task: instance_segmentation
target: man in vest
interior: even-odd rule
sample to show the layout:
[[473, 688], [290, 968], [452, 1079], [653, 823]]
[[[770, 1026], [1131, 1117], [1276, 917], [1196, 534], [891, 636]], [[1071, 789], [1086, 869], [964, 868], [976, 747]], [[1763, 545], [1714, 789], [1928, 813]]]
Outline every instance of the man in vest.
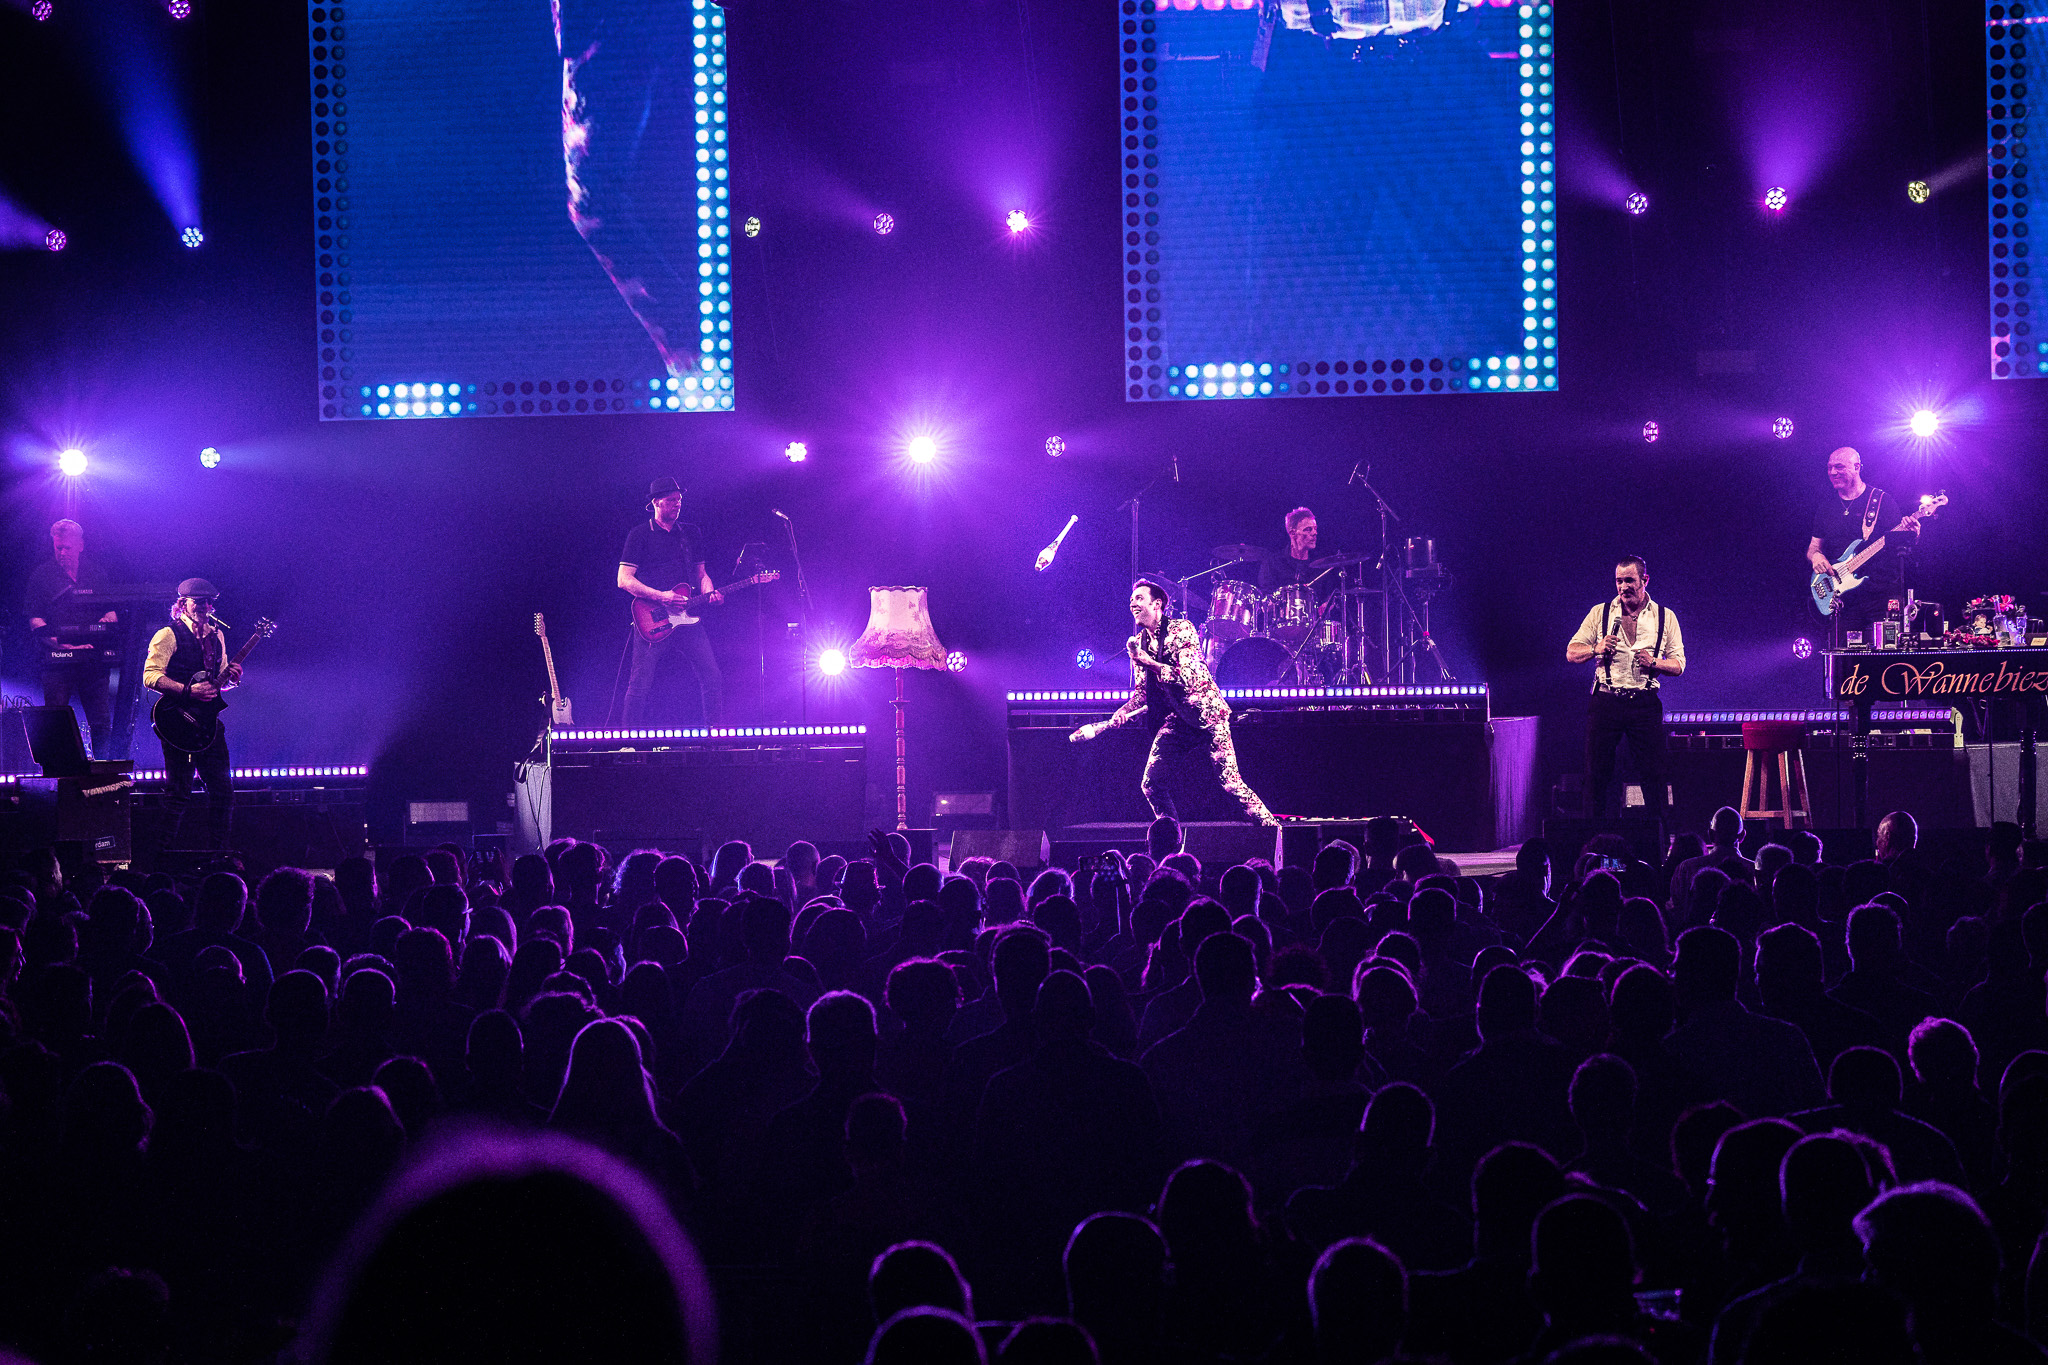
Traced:
[[1603, 819], [1619, 743], [1625, 736], [1640, 777], [1647, 815], [1662, 816], [1666, 803], [1664, 760], [1666, 737], [1659, 689], [1662, 679], [1684, 674], [1685, 658], [1678, 618], [1648, 596], [1646, 563], [1640, 555], [1620, 558], [1615, 568], [1616, 597], [1591, 609], [1566, 649], [1569, 664], [1594, 664], [1587, 745], [1587, 810], [1590, 817]]
[[[240, 679], [241, 668], [226, 662], [225, 635], [212, 614], [219, 590], [202, 577], [181, 581], [169, 624], [154, 635], [144, 665], [143, 686], [166, 695], [188, 694], [201, 701], [211, 701], [220, 695], [217, 682], [196, 677], [203, 672], [231, 683]], [[233, 800], [230, 759], [223, 725], [207, 748], [192, 754], [167, 743], [163, 746], [166, 780], [164, 808], [167, 816], [160, 847], [175, 846], [191, 797], [195, 768], [206, 787], [213, 827], [212, 847], [228, 848]]]

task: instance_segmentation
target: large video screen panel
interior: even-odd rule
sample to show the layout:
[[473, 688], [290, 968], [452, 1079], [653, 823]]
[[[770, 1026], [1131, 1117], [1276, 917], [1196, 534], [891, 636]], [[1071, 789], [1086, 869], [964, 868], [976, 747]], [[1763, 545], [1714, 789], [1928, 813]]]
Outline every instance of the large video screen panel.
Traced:
[[730, 410], [733, 398], [725, 13], [706, 0], [317, 0], [309, 4], [320, 412], [328, 420]]
[[[2028, 49], [2048, 47], [2048, 0], [2001, 0], [1986, 7], [1987, 151], [1990, 277], [1988, 281], [1992, 372], [1995, 379], [2048, 377], [2048, 341], [2032, 337], [2028, 213], [2048, 206], [2048, 186], [2028, 175], [2029, 122]], [[1924, 199], [1930, 189], [1918, 181], [1908, 192]]]
[[1556, 389], [1554, 46], [1552, 5], [1471, 0], [1120, 0], [1127, 398], [1134, 401]]

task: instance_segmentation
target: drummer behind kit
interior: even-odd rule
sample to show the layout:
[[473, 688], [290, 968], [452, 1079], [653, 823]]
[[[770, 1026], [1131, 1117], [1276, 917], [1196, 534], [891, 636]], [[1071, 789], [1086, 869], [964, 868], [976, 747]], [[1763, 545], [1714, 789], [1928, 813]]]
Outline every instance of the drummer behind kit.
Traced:
[[[1360, 567], [1374, 563], [1372, 555], [1332, 554], [1309, 564], [1316, 576], [1301, 584], [1283, 586], [1268, 594], [1229, 573], [1262, 560], [1266, 552], [1248, 544], [1218, 546], [1211, 554], [1219, 562], [1191, 579], [1213, 576], [1209, 592], [1207, 620], [1201, 628], [1205, 660], [1217, 683], [1226, 688], [1317, 686], [1373, 683], [1367, 660], [1370, 638], [1364, 624], [1365, 589], [1357, 582]], [[1335, 591], [1319, 594], [1319, 587], [1334, 574]]]

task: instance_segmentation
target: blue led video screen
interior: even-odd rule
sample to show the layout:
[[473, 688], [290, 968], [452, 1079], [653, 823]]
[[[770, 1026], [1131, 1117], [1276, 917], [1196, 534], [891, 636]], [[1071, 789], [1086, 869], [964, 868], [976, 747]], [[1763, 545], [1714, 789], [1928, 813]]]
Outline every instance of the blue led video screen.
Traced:
[[[2048, 208], [2048, 184], [2028, 176], [2030, 101], [2027, 77], [2030, 46], [2035, 65], [2048, 48], [2048, 0], [2001, 0], [1986, 7], [1987, 143], [1990, 277], [1988, 281], [1992, 375], [1999, 379], [2048, 377], [2048, 334], [2035, 338], [2031, 322], [2029, 212]], [[1916, 184], [1914, 192], [1923, 197], [1929, 191]]]
[[1554, 60], [1551, 5], [1471, 0], [1120, 0], [1126, 394], [1133, 401], [1556, 389]]
[[729, 410], [733, 405], [725, 13], [706, 0], [317, 0], [309, 6], [320, 414], [328, 420]]

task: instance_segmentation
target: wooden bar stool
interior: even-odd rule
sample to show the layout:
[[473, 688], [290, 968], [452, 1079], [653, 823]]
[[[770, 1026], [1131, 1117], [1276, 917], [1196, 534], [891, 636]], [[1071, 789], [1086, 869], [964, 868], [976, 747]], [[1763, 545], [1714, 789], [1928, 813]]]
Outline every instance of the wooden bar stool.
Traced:
[[[1747, 755], [1739, 811], [1745, 820], [1782, 818], [1784, 828], [1790, 830], [1797, 819], [1812, 827], [1812, 817], [1803, 760], [1804, 723], [1795, 721], [1749, 721], [1742, 724], [1743, 745]], [[1767, 808], [1771, 758], [1775, 757], [1780, 807]]]

